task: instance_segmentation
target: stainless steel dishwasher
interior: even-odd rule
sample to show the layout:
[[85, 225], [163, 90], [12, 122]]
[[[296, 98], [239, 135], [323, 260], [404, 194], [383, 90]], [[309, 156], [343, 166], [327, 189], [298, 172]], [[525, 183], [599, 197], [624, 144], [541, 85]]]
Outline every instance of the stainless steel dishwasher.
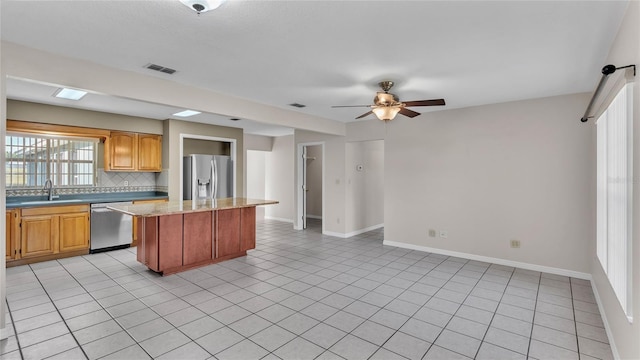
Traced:
[[133, 220], [132, 216], [117, 212], [107, 208], [107, 206], [114, 205], [131, 205], [133, 202], [118, 202], [116, 203], [101, 203], [91, 204], [91, 230], [90, 253], [100, 252], [129, 247], [132, 241], [132, 230]]

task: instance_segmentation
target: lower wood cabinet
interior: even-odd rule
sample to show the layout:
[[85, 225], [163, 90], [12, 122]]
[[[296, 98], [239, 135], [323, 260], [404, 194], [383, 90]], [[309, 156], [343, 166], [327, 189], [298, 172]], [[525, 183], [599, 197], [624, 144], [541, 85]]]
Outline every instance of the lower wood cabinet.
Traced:
[[155, 272], [161, 272], [165, 275], [212, 263], [245, 255], [247, 250], [255, 248], [255, 207], [240, 208], [138, 218], [138, 237], [140, 242], [137, 252], [137, 260]]
[[213, 225], [215, 216], [212, 216], [210, 212], [198, 212], [194, 213], [187, 213], [183, 215], [183, 265], [190, 265], [213, 259], [214, 258], [213, 249]]
[[219, 258], [228, 256], [240, 252], [240, 239], [241, 209], [231, 209], [227, 210], [219, 210], [215, 212], [216, 224], [216, 257]]
[[16, 232], [14, 228], [15, 223], [14, 219], [17, 215], [17, 210], [6, 210], [6, 254], [6, 261], [10, 261], [14, 259], [16, 255], [15, 236]]
[[[138, 242], [138, 219], [137, 217], [133, 217], [132, 228], [133, 233], [132, 238], [132, 242], [131, 246], [137, 246]], [[167, 202], [169, 200], [167, 199], [151, 199], [147, 200], [136, 200], [131, 203], [135, 204], [159, 203]]]
[[11, 248], [12, 258], [8, 254], [7, 259], [14, 263], [27, 263], [35, 259], [47, 260], [65, 256], [88, 253], [90, 237], [90, 218], [89, 205], [72, 205], [68, 206], [55, 206], [15, 209], [7, 212], [7, 249]]
[[38, 256], [50, 255], [59, 251], [59, 241], [58, 222], [59, 218], [52, 215], [40, 215], [38, 216], [23, 216], [21, 224], [21, 239], [20, 258], [26, 258]]
[[90, 220], [87, 212], [81, 212], [77, 213], [60, 214], [59, 218], [59, 248], [60, 252], [72, 251], [89, 249], [90, 231]]
[[256, 246], [256, 207], [249, 207], [245, 208], [241, 208], [241, 218], [240, 241], [240, 251], [246, 251], [250, 249], [254, 249]]

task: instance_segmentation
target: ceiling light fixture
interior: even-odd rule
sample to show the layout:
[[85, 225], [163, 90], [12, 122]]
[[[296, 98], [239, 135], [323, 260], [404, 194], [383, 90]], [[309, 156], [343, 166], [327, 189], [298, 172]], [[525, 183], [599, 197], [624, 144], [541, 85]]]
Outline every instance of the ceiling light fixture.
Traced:
[[178, 0], [183, 4], [193, 10], [198, 14], [200, 14], [217, 8], [223, 4], [226, 0]]
[[183, 111], [172, 114], [175, 116], [182, 117], [188, 117], [200, 114], [202, 113], [197, 111], [191, 110], [185, 110]]
[[85, 91], [80, 90], [65, 88], [60, 88], [56, 90], [56, 91], [53, 95], [54, 97], [71, 100], [75, 100], [76, 101], [81, 99], [88, 93]]
[[371, 110], [380, 120], [387, 121], [393, 120], [397, 114], [398, 114], [401, 109], [401, 105], [393, 105], [391, 106], [381, 106], [375, 107]]

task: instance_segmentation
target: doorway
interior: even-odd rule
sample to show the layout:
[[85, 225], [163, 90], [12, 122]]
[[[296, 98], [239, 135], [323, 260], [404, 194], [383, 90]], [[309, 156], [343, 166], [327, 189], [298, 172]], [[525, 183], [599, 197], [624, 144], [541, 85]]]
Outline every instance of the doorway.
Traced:
[[324, 143], [304, 143], [298, 145], [298, 178], [301, 185], [298, 189], [298, 215], [296, 223], [296, 229], [307, 229], [310, 225], [324, 232], [324, 226], [323, 222], [324, 212]]
[[322, 166], [323, 162], [322, 145], [313, 145], [309, 146], [305, 146], [305, 170], [305, 175], [304, 184], [305, 188], [303, 201], [304, 205], [304, 212], [305, 224], [303, 224], [303, 229], [312, 226], [316, 228], [322, 228], [322, 219], [323, 201]]

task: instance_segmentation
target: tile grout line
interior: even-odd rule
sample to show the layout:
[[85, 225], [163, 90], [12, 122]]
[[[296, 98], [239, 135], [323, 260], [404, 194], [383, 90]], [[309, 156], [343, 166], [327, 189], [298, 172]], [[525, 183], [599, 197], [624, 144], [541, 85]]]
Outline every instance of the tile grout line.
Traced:
[[8, 301], [5, 297], [5, 302], [7, 306], [8, 313], [12, 323], [12, 326], [14, 330], [14, 334], [18, 348], [18, 349], [21, 359], [24, 359], [24, 356], [22, 352], [22, 347], [20, 346], [20, 342], [18, 337], [18, 333], [15, 325], [15, 321], [13, 319], [13, 315], [11, 312], [10, 306]]
[[[497, 313], [497, 309], [500, 305], [502, 303], [502, 299], [503, 299], [509, 285], [508, 285], [517, 269], [518, 268], [513, 268], [503, 291], [495, 311], [493, 313], [491, 319], [487, 325], [487, 327], [481, 340], [480, 346], [478, 348], [474, 357], [474, 359], [477, 358], [483, 343], [484, 343], [486, 336], [490, 329], [496, 314]], [[499, 345], [492, 344], [492, 345], [497, 346]], [[504, 349], [504, 347], [500, 346], [498, 347], [500, 347]], [[509, 349], [505, 349], [511, 351], [513, 351]]]
[[[51, 303], [62, 320], [65, 326], [85, 357], [86, 359], [90, 359], [89, 358], [82, 347], [79, 343], [76, 337], [73, 332], [69, 327], [65, 319], [62, 315], [58, 307], [43, 284], [40, 278], [31, 265], [28, 265], [30, 270], [32, 271], [36, 279], [42, 288], [49, 299]], [[56, 260], [55, 261], [58, 265], [64, 268], [64, 266]], [[52, 357], [63, 352], [51, 355]], [[66, 267], [65, 270], [66, 272]], [[17, 332], [16, 335], [17, 337]], [[69, 350], [64, 350], [67, 351]]]
[[540, 289], [542, 277], [542, 273], [539, 273], [538, 285], [537, 288], [534, 306], [533, 313], [531, 332], [530, 332], [526, 356], [529, 357], [529, 355], [533, 338], [533, 333], [535, 326], [535, 318], [537, 310], [538, 300]]
[[[424, 358], [434, 345], [440, 336], [445, 330], [447, 326], [455, 316], [455, 315], [459, 310], [467, 299], [471, 296], [471, 293], [479, 281], [479, 278], [469, 292], [458, 306], [455, 312], [451, 316], [451, 317], [443, 327], [431, 344], [427, 350], [423, 355], [422, 358]], [[457, 270], [452, 277], [456, 275], [463, 267]], [[486, 274], [486, 272], [490, 266], [482, 272], [482, 275]], [[463, 356], [466, 356], [450, 349], [446, 349], [457, 353]], [[465, 265], [469, 263], [470, 260], [465, 261]], [[451, 277], [447, 282], [451, 281]], [[460, 334], [463, 335], [465, 334]]]
[[572, 282], [570, 277], [569, 279], [570, 291], [572, 308], [572, 312], [574, 320], [574, 325], [576, 340], [576, 351], [578, 355], [578, 359], [582, 359], [582, 355], [580, 351], [579, 338], [577, 327], [578, 322], [576, 317], [574, 301], [573, 292], [573, 280]]

